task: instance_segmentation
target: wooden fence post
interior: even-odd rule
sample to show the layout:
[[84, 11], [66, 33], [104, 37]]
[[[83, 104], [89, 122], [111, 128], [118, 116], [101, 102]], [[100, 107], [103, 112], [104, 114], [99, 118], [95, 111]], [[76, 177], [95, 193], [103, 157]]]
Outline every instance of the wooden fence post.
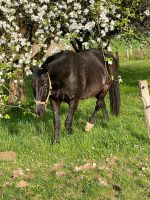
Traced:
[[148, 88], [148, 84], [146, 80], [142, 80], [140, 81], [139, 82], [140, 89], [141, 91], [141, 97], [144, 105], [144, 109], [146, 121], [147, 126], [148, 130], [148, 136], [150, 140], [150, 97]]

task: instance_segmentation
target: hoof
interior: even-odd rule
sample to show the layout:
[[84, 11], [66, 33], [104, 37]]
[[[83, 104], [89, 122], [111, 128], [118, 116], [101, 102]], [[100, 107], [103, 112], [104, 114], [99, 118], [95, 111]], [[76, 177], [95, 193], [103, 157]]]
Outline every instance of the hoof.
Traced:
[[67, 133], [70, 135], [74, 132], [73, 129], [67, 129]]
[[86, 129], [84, 130], [89, 132], [94, 126], [95, 125], [88, 122], [87, 123], [85, 128]]

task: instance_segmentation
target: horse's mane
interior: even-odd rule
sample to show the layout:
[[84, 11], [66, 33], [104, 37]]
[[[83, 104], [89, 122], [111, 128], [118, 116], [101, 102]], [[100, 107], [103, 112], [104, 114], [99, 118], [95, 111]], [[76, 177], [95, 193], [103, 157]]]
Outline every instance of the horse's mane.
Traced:
[[42, 65], [41, 68], [45, 68], [45, 66], [49, 63], [53, 62], [54, 60], [58, 58], [64, 54], [64, 51], [61, 51], [53, 55], [48, 57]]
[[66, 53], [71, 52], [75, 52], [71, 50], [67, 50], [65, 51], [63, 50], [53, 55], [48, 57], [42, 65], [41, 68], [45, 69], [44, 68], [48, 65], [47, 64], [51, 63], [57, 59], [58, 59], [64, 55], [66, 55]]

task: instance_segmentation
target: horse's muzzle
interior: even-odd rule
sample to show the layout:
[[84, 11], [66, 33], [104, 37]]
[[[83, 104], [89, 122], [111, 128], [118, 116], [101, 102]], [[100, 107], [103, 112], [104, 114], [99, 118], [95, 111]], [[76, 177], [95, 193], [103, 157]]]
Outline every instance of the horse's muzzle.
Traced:
[[39, 104], [41, 105], [36, 105], [35, 111], [36, 115], [38, 115], [40, 117], [44, 115], [45, 107], [45, 105]]

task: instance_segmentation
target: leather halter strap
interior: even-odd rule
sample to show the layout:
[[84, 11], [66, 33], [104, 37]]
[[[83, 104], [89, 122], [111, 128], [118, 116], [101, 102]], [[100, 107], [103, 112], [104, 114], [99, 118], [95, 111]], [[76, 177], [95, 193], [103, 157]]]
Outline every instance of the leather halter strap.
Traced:
[[49, 84], [49, 90], [46, 100], [44, 101], [35, 100], [36, 105], [45, 105], [45, 107], [48, 103], [49, 98], [51, 94], [52, 86], [50, 78], [48, 71], [47, 73]]

